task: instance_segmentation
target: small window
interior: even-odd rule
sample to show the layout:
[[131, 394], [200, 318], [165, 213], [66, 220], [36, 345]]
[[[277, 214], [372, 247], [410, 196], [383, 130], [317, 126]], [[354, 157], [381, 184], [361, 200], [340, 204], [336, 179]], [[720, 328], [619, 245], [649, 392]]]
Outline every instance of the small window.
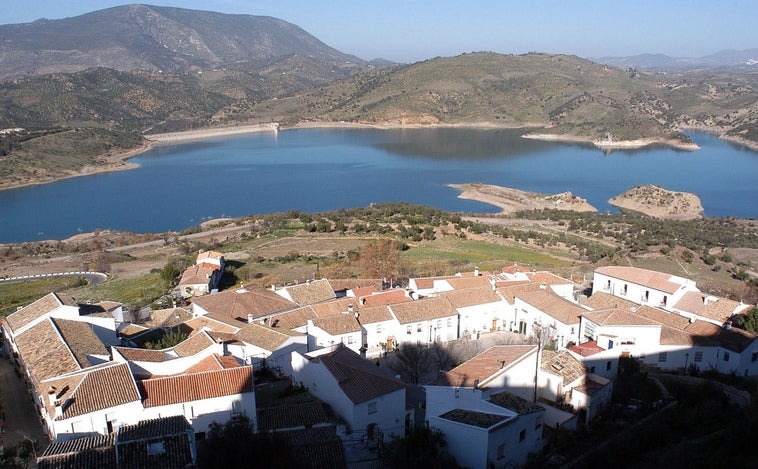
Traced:
[[519, 441], [522, 442], [525, 440], [526, 436], [526, 429], [522, 429], [520, 432], [519, 437]]
[[612, 367], [612, 361], [607, 361], [606, 366], [606, 371], [610, 371]]
[[753, 352], [751, 355], [751, 362], [755, 362], [758, 361], [758, 352]]
[[437, 326], [435, 326], [439, 329], [442, 328], [442, 321], [441, 319], [437, 321]]
[[723, 361], [728, 362], [730, 358], [730, 353], [728, 352], [724, 352], [723, 357]]
[[422, 325], [423, 324], [419, 323], [417, 325], [417, 332], [422, 332]]
[[694, 357], [694, 362], [702, 362], [703, 358], [703, 352], [701, 351], [697, 351], [699, 352], [695, 352]]
[[412, 334], [412, 327], [413, 326], [409, 325], [407, 327], [407, 333], [408, 335]]
[[381, 334], [382, 330], [382, 326], [381, 324], [377, 324], [376, 330], [377, 334]]
[[499, 460], [504, 458], [505, 456], [505, 444], [499, 444], [497, 448], [497, 459]]
[[666, 362], [667, 360], [667, 352], [660, 352], [658, 356], [658, 362]]
[[368, 403], [368, 412], [369, 414], [373, 414], [377, 412], [377, 406], [376, 402], [372, 402]]
[[353, 344], [354, 342], [354, 337], [352, 336], [348, 336], [348, 344]]
[[624, 296], [626, 296], [628, 292], [628, 285], [626, 284], [624, 284], [622, 288], [622, 290], [621, 294]]
[[452, 327], [452, 318], [448, 318], [447, 321], [447, 327]]
[[161, 455], [167, 453], [163, 441], [158, 441], [156, 442], [148, 443], [147, 448], [147, 455]]

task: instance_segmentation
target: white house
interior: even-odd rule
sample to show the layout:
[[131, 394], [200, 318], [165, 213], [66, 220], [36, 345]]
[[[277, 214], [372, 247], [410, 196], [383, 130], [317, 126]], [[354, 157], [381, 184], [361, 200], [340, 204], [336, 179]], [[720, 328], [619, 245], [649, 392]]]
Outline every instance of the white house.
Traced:
[[352, 433], [350, 438], [357, 439], [376, 432], [388, 439], [391, 435], [404, 436], [406, 425], [410, 424], [411, 415], [406, 410], [406, 386], [388, 372], [367, 361], [346, 346], [342, 344], [301, 355], [292, 352], [293, 381], [306, 387], [311, 394], [329, 405], [346, 423]]
[[543, 418], [545, 410], [540, 406], [507, 392], [501, 392], [484, 399], [479, 396], [469, 395], [450, 400], [448, 410], [441, 408], [427, 411], [429, 426], [443, 432], [447, 443], [446, 449], [455, 458], [457, 463], [464, 467], [481, 468], [498, 467], [496, 468], [517, 467], [526, 464], [530, 454], [537, 454], [542, 448]]
[[209, 264], [196, 264], [184, 270], [178, 284], [179, 290], [181, 295], [186, 298], [194, 296], [210, 294], [212, 290], [217, 288], [222, 274], [221, 270], [214, 266]]
[[155, 375], [162, 376], [182, 373], [209, 355], [223, 353], [222, 346], [215, 341], [205, 330], [188, 338], [176, 346], [160, 350], [125, 347], [111, 347], [114, 362], [127, 362], [131, 370], [137, 376], [151, 376]]
[[699, 292], [694, 281], [673, 275], [635, 267], [621, 266], [608, 266], [595, 269], [593, 280], [593, 293], [600, 291], [629, 300], [642, 305], [648, 305], [669, 310], [683, 297], [686, 292], [695, 291]]
[[445, 298], [453, 305], [458, 312], [458, 320], [462, 336], [475, 335], [482, 333], [507, 329], [507, 320], [511, 307], [493, 286], [488, 285], [478, 287], [448, 291], [440, 295]]
[[272, 291], [275, 291], [279, 295], [288, 300], [300, 306], [314, 304], [336, 299], [336, 295], [332, 286], [327, 279], [320, 279], [294, 285], [290, 285], [280, 288], [272, 287]]
[[458, 338], [458, 312], [445, 297], [434, 297], [406, 303], [394, 304], [389, 306], [391, 312], [397, 320], [397, 328], [393, 335], [397, 340], [398, 344], [407, 343], [430, 343], [438, 341], [444, 342]]
[[516, 293], [514, 306], [517, 312], [516, 322], [525, 324], [525, 334], [536, 337], [541, 336], [542, 340], [553, 344], [558, 348], [563, 348], [570, 342], [578, 343], [579, 339], [580, 316], [588, 310], [568, 300], [545, 288], [540, 288], [536, 290]]
[[39, 386], [45, 390], [41, 415], [46, 426], [51, 440], [63, 440], [96, 434], [107, 435], [122, 425], [136, 423], [143, 419], [141, 397], [128, 365], [123, 363], [106, 363], [97, 366], [61, 375], [41, 381]]
[[306, 353], [308, 349], [307, 336], [287, 329], [277, 328], [276, 329], [254, 323], [250, 323], [244, 326], [232, 336], [234, 340], [227, 345], [228, 351], [244, 363], [252, 365], [256, 369], [266, 368], [284, 376], [292, 376], [291, 359], [291, 352]]
[[359, 354], [365, 353], [363, 334], [363, 329], [358, 319], [357, 312], [350, 311], [338, 315], [321, 318], [308, 319], [307, 327], [308, 335], [308, 350], [314, 350], [325, 347], [330, 347], [336, 344], [342, 344]]

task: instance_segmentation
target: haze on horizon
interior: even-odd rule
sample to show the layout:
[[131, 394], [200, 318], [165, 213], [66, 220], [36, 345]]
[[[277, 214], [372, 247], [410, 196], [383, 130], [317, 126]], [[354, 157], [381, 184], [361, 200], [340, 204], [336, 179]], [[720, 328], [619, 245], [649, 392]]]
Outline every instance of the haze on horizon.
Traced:
[[[484, 0], [465, 2], [446, 0], [359, 2], [352, 0], [331, 0], [327, 3], [305, 0], [282, 0], [278, 2], [235, 0], [155, 0], [144, 2], [151, 5], [273, 17], [295, 24], [331, 47], [366, 60], [378, 58], [409, 63], [440, 56], [453, 56], [472, 51], [489, 51], [506, 54], [541, 52], [568, 54], [589, 58], [657, 53], [677, 57], [701, 57], [727, 49], [741, 50], [758, 47], [755, 21], [758, 16], [758, 2], [751, 0], [634, 1], [624, 0], [615, 1], [589, 0], [570, 2], [563, 0], [543, 0], [536, 2], [491, 2]], [[42, 18], [59, 19], [130, 3], [123, 0], [77, 0], [66, 2], [58, 0], [36, 0], [32, 2], [12, 2], [5, 0], [2, 23], [28, 23]]]

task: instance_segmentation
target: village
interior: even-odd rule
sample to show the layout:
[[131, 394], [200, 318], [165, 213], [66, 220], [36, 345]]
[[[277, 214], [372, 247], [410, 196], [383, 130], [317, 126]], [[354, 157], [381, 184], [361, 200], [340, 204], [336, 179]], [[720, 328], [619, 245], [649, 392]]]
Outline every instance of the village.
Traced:
[[[512, 263], [495, 272], [463, 272], [450, 276], [408, 279], [407, 287], [397, 288], [380, 279], [314, 279], [303, 283], [268, 287], [241, 285], [219, 291], [225, 255], [205, 250], [182, 275], [178, 284], [179, 302], [164, 310], [128, 311], [119, 303], [80, 304], [70, 296], [53, 292], [7, 316], [2, 324], [4, 351], [33, 399], [50, 443], [37, 458], [37, 467], [197, 467], [197, 442], [205, 439], [213, 426], [247, 417], [257, 433], [277, 432], [304, 458], [303, 467], [380, 467], [365, 465], [379, 458], [383, 444], [419, 426], [439, 430], [458, 466], [476, 468], [520, 467], [547, 449], [549, 433], [588, 425], [609, 410], [615, 380], [625, 359], [633, 359], [649, 370], [685, 374], [689, 370], [706, 370], [749, 377], [758, 375], [758, 342], [755, 335], [732, 325], [755, 306], [702, 292], [691, 279], [623, 265], [595, 269], [590, 290], [550, 272]], [[492, 344], [465, 361], [423, 368], [390, 366], [407, 350], [445, 349], [459, 343]], [[170, 334], [182, 339], [164, 348], [153, 346]]]

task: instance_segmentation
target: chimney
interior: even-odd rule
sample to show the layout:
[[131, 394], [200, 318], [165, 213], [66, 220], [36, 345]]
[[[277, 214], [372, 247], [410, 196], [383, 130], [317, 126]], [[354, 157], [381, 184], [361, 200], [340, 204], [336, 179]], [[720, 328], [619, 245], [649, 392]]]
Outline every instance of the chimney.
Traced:
[[276, 290], [276, 285], [272, 283], [271, 287], [271, 291], [275, 292]]
[[546, 290], [547, 286], [546, 283], [541, 283], [539, 288], [542, 290]]
[[354, 307], [352, 303], [348, 305], [347, 313], [353, 313], [354, 311]]
[[706, 305], [708, 304], [708, 299], [707, 295], [704, 295], [703, 298], [703, 304]]
[[54, 404], [54, 419], [58, 419], [62, 418], [63, 412], [62, 406], [60, 402], [56, 400]]
[[732, 322], [731, 320], [727, 320], [724, 326], [725, 330], [729, 331], [729, 329], [730, 331], [732, 326]]
[[475, 267], [474, 272], [474, 276], [477, 277], [479, 276], [479, 271], [478, 267]]
[[253, 314], [249, 313], [248, 313], [247, 317], [247, 321], [248, 323], [252, 323], [253, 321]]
[[48, 394], [49, 404], [52, 406], [56, 406], [57, 403], [58, 405], [57, 396], [57, 389], [56, 387], [51, 385], [48, 390]]

